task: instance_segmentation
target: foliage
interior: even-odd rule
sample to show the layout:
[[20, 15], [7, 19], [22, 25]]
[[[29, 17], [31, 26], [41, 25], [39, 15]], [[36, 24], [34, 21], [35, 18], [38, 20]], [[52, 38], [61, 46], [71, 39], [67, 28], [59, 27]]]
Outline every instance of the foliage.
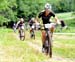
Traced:
[[[47, 3], [50, 3], [52, 6], [52, 10], [55, 12], [67, 12], [74, 11], [75, 9], [75, 5], [74, 7], [75, 3], [74, 5], [75, 0], [53, 0], [55, 1], [51, 0], [0, 0], [0, 16], [4, 18], [4, 20], [5, 18], [8, 24], [8, 21], [15, 21], [16, 22], [18, 18], [19, 16], [19, 18], [22, 17], [27, 21], [32, 17], [36, 17], [40, 11], [44, 9], [44, 5]], [[0, 23], [6, 22], [2, 19], [2, 21], [0, 18]]]

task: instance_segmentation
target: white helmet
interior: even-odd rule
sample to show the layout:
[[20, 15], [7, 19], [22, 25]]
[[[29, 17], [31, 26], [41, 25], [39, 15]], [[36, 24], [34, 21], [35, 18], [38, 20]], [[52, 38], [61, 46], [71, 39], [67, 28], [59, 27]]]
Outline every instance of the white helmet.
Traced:
[[30, 19], [34, 21], [36, 19], [34, 17]]
[[24, 21], [24, 19], [22, 18], [19, 20]]
[[50, 4], [48, 3], [45, 4], [45, 9], [49, 9], [50, 10], [52, 8]]

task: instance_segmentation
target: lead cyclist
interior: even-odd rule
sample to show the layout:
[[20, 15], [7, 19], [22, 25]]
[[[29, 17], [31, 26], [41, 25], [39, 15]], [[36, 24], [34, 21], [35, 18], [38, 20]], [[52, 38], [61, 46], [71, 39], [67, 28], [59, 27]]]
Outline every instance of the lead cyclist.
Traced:
[[[52, 6], [48, 3], [46, 3], [44, 9], [44, 10], [39, 13], [38, 18], [42, 18], [43, 25], [48, 24], [50, 24], [50, 26], [51, 38], [53, 36], [54, 28], [55, 28], [55, 24], [54, 24], [50, 21], [51, 17], [54, 17], [56, 25], [58, 22], [60, 25], [60, 22], [56, 16], [53, 12], [52, 10]], [[45, 47], [44, 42], [45, 44], [46, 32], [44, 31], [42, 31], [42, 51], [43, 51]]]

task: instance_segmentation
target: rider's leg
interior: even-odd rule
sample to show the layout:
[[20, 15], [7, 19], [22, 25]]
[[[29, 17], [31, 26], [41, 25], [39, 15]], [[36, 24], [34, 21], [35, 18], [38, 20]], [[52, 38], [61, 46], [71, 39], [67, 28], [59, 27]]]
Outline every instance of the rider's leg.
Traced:
[[51, 37], [53, 37], [54, 27], [51, 27], [50, 30], [51, 33]]
[[48, 36], [51, 36], [51, 42], [52, 44], [53, 33], [55, 29], [55, 26], [52, 26], [50, 29], [50, 35]]
[[32, 27], [30, 31], [31, 37], [32, 39], [33, 37], [33, 31]]
[[23, 28], [22, 30], [22, 35], [23, 41], [25, 38], [25, 32]]
[[30, 34], [32, 30], [30, 27]]
[[35, 33], [33, 28], [33, 34], [35, 40]]
[[20, 34], [20, 28], [19, 26], [18, 31]]
[[30, 37], [33, 37], [31, 35], [32, 29], [30, 26]]
[[44, 53], [45, 44], [46, 38], [46, 34], [45, 30], [42, 30], [42, 49]]
[[21, 38], [20, 27], [18, 27], [18, 30], [20, 39], [21, 41]]

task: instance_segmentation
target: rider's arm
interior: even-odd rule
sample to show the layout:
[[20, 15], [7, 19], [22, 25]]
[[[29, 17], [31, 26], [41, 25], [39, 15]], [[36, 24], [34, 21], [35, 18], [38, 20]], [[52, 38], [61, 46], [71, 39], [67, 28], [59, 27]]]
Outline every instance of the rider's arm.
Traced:
[[16, 29], [17, 28], [19, 23], [21, 22], [19, 20], [16, 25]]
[[59, 20], [56, 15], [52, 12], [52, 15], [55, 19], [55, 23], [60, 24], [61, 24]]
[[46, 10], [43, 10], [39, 13], [38, 18], [42, 18], [40, 17], [44, 14], [42, 13]]
[[38, 18], [41, 18], [42, 14], [43, 13], [39, 13]]
[[60, 20], [55, 16], [55, 21], [57, 24], [61, 24]]
[[39, 18], [41, 18], [43, 14], [43, 12], [46, 10], [44, 10], [40, 12], [37, 19], [37, 22], [40, 23]]
[[57, 23], [58, 18], [55, 16], [54, 19], [55, 17], [55, 22]]

